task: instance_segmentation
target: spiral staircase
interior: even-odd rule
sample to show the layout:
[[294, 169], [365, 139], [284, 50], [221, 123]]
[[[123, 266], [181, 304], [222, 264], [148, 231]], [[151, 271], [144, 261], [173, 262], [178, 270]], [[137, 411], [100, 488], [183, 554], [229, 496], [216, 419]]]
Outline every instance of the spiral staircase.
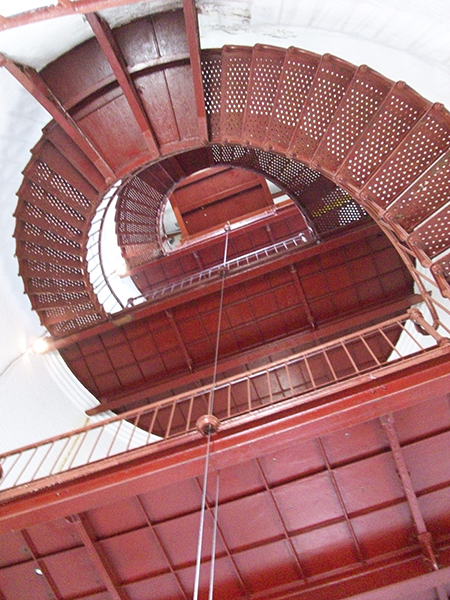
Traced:
[[[212, 329], [205, 315], [210, 298], [217, 298], [221, 280], [201, 282], [188, 293], [152, 297], [155, 278], [173, 284], [170, 274], [195, 272], [192, 255], [203, 268], [213, 247], [217, 256], [224, 241], [224, 231], [189, 241], [186, 250], [166, 251], [161, 227], [166, 200], [178, 185], [196, 173], [220, 167], [244, 169], [276, 184], [295, 203], [251, 218], [245, 234], [245, 248], [258, 237], [261, 248], [285, 243], [301, 230], [304, 243], [258, 266], [263, 279], [283, 268], [302, 301], [302, 310], [294, 314], [288, 340], [258, 323], [260, 352], [256, 335], [230, 346], [219, 368], [224, 375], [238, 370], [243, 353], [251, 367], [277, 352], [291, 353], [401, 313], [421, 299], [427, 306], [433, 327], [440, 325], [436, 306], [450, 298], [450, 114], [442, 105], [430, 103], [403, 82], [394, 83], [365, 65], [358, 67], [331, 55], [322, 56], [297, 48], [228, 46], [200, 51], [193, 3], [184, 1], [184, 9], [147, 16], [112, 30], [98, 13], [86, 16], [96, 36], [37, 71], [0, 56], [2, 65], [53, 115], [22, 174], [14, 235], [20, 274], [33, 308], [73, 372], [100, 400], [100, 407], [90, 412], [120, 412], [211, 381], [213, 333], [201, 338], [208, 350], [193, 355], [171, 311], [197, 303], [196, 329]], [[224, 513], [254, 540], [247, 546], [224, 524], [226, 543], [220, 550], [218, 598], [371, 598], [383, 580], [405, 582], [411, 574], [418, 586], [420, 577], [433, 574], [426, 598], [448, 598], [448, 541], [446, 536], [437, 553], [420, 511], [399, 444], [407, 444], [409, 436], [397, 437], [392, 417], [367, 406], [358, 428], [360, 448], [346, 458], [342, 440], [323, 444], [319, 436], [320, 460], [308, 439], [322, 434], [320, 424], [295, 437], [300, 424], [286, 424], [282, 443], [270, 438], [270, 419], [253, 447], [244, 437], [226, 454], [228, 468], [252, 462], [251, 470], [233, 471], [225, 485]], [[157, 456], [152, 470], [137, 464], [131, 491], [121, 487], [115, 500], [120, 506], [101, 510], [109, 489], [118, 485], [117, 464], [110, 463], [93, 509], [79, 487], [72, 515], [58, 524], [61, 539], [72, 534], [86, 548], [103, 581], [104, 586], [74, 584], [66, 594], [30, 533], [20, 533], [48, 581], [55, 582], [52, 598], [187, 598], [193, 563], [173, 542], [185, 518], [190, 519], [200, 453], [194, 455], [186, 440]], [[132, 301], [113, 314], [103, 308], [88, 261], [93, 231], [102, 204], [113, 189], [116, 201], [116, 236], [126, 267], [141, 296], [142, 305]], [[414, 517], [414, 542], [394, 483], [380, 493], [381, 510], [398, 520], [397, 539], [382, 538], [387, 550], [357, 542], [375, 537], [377, 512], [363, 506], [364, 487], [357, 491], [353, 516], [338, 488], [359, 460], [375, 460], [376, 468], [398, 475]], [[131, 574], [114, 545], [123, 531], [151, 530], [152, 548], [140, 539], [157, 566]], [[333, 491], [321, 479], [311, 494], [321, 496], [322, 507], [333, 497], [337, 507], [324, 509], [326, 527], [303, 514], [289, 524], [290, 503], [294, 496], [309, 495], [302, 483], [325, 469]], [[338, 269], [375, 271], [377, 262], [390, 264], [380, 287], [351, 305], [367, 275], [357, 276], [347, 290]], [[302, 277], [312, 276], [324, 287], [326, 268], [339, 283], [333, 293], [342, 292], [342, 304], [315, 305], [313, 294], [302, 288]], [[448, 490], [447, 482], [424, 487], [435, 530], [448, 525], [448, 513], [442, 516], [442, 499]], [[444, 415], [445, 347], [430, 368], [437, 372], [433, 410]], [[271, 514], [264, 541], [241, 512], [248, 498], [255, 508], [261, 500], [261, 514]], [[277, 475], [271, 461], [284, 460], [286, 443], [301, 454], [300, 480], [286, 467]], [[234, 291], [253, 299], [255, 271], [247, 264], [236, 276]], [[448, 444], [448, 423], [434, 424], [413, 443]], [[383, 384], [386, 387], [357, 389], [362, 398], [399, 393], [390, 371]], [[398, 335], [380, 343], [375, 360], [387, 360]], [[325, 544], [330, 554], [322, 565], [315, 551], [301, 549]], [[398, 422], [409, 422], [409, 400], [401, 398]], [[155, 499], [162, 489], [173, 497], [164, 511]], [[404, 375], [401, 386], [414, 386], [421, 369]], [[179, 355], [168, 365], [173, 354], [167, 330], [178, 342]], [[342, 386], [341, 413], [353, 410]], [[292, 404], [282, 413], [287, 422], [295, 417]], [[333, 446], [340, 457], [334, 465], [327, 456]], [[130, 539], [122, 550], [127, 555], [136, 551]], [[54, 518], [50, 508], [40, 507], [45, 518]], [[413, 587], [398, 598], [415, 598]], [[237, 424], [237, 436], [246, 436], [244, 425]], [[339, 427], [339, 417], [321, 414]], [[240, 233], [229, 233], [236, 249]], [[332, 530], [332, 546], [321, 537]], [[153, 335], [155, 348], [141, 341]], [[434, 418], [417, 409], [425, 423]], [[340, 529], [348, 525], [352, 543]], [[279, 309], [263, 315], [274, 320]], [[118, 521], [112, 528], [108, 509]], [[156, 366], [146, 366], [150, 354]], [[297, 486], [292, 497], [285, 490]]]

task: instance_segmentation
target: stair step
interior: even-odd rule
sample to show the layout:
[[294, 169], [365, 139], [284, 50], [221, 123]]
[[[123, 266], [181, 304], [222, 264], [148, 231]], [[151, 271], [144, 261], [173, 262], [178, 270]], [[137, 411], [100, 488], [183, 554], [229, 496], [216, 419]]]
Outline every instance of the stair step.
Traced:
[[432, 259], [450, 248], [449, 221], [450, 223], [450, 204], [446, 204], [442, 209], [435, 213], [421, 225], [417, 227], [407, 240], [409, 245], [419, 258], [424, 266], [430, 266]]
[[262, 146], [266, 137], [268, 124], [273, 111], [274, 103], [286, 54], [284, 49], [258, 44], [253, 47], [250, 70], [249, 85], [244, 115], [242, 137], [244, 142], [258, 146]]
[[201, 58], [202, 73], [204, 97], [208, 126], [209, 139], [212, 143], [220, 140], [221, 93], [222, 63], [222, 51], [215, 49], [202, 51]]
[[85, 312], [88, 311], [95, 310], [95, 307], [87, 293], [83, 295], [79, 295], [71, 293], [50, 293], [46, 294], [32, 295], [30, 297], [33, 309], [38, 310], [48, 310], [62, 307], [67, 308], [75, 314], [79, 311]]
[[24, 177], [31, 181], [64, 204], [72, 211], [88, 218], [92, 212], [92, 206], [89, 200], [78, 191], [50, 169], [46, 164], [39, 161], [33, 163], [29, 162], [24, 172]]
[[26, 222], [33, 225], [43, 228], [47, 231], [64, 237], [68, 239], [82, 243], [83, 237], [82, 232], [59, 219], [54, 215], [43, 210], [39, 207], [22, 199], [18, 203], [14, 216], [17, 220]]
[[77, 292], [84, 293], [88, 296], [84, 284], [81, 280], [60, 280], [49, 277], [48, 278], [42, 277], [29, 277], [24, 280], [26, 294], [32, 295], [45, 295], [49, 293], [54, 293], [58, 294], [63, 293], [73, 293]]
[[65, 222], [74, 229], [74, 233], [81, 231], [85, 224], [86, 219], [82, 214], [67, 204], [62, 200], [27, 178], [24, 179], [18, 193], [19, 198], [24, 200], [51, 215], [61, 223], [61, 228]]
[[246, 106], [252, 55], [252, 48], [241, 46], [224, 46], [222, 53], [221, 110], [221, 120], [220, 125], [221, 137], [221, 141], [225, 143], [241, 143], [242, 139], [242, 128], [244, 120], [244, 114]]
[[[42, 309], [37, 309], [37, 312], [40, 316], [42, 322], [47, 327], [61, 324], [67, 322], [74, 321], [77, 319], [82, 319], [86, 317], [94, 324], [102, 320], [102, 316], [100, 315], [92, 308], [78, 309], [65, 306], [54, 308]], [[85, 326], [89, 326], [89, 320]]]
[[56, 280], [59, 282], [78, 282], [83, 280], [84, 266], [81, 265], [76, 267], [58, 264], [50, 261], [42, 261], [35, 258], [21, 260], [19, 266], [19, 273], [24, 279], [31, 278], [40, 278]]
[[277, 92], [274, 101], [274, 108], [269, 122], [265, 144], [266, 146], [270, 143], [274, 150], [281, 152], [286, 151], [292, 138], [307, 96], [312, 84], [321, 59], [319, 55], [295, 48], [291, 46], [286, 53], [282, 72], [280, 78]]
[[305, 162], [310, 161], [329, 125], [356, 71], [356, 66], [326, 53], [321, 60], [310, 88], [288, 149], [289, 154]]
[[17, 220], [14, 235], [15, 239], [23, 242], [27, 241], [42, 246], [50, 246], [53, 250], [76, 255], [81, 256], [83, 252], [82, 246], [78, 243], [51, 232], [46, 229], [42, 229], [39, 227], [28, 222], [18, 221]]
[[65, 132], [62, 128], [53, 121], [44, 129], [44, 135], [67, 159], [87, 180], [98, 192], [104, 191], [106, 187], [105, 179], [92, 162]]
[[42, 162], [50, 168], [53, 173], [53, 180], [59, 179], [59, 185], [70, 185], [88, 200], [91, 210], [93, 205], [95, 206], [98, 200], [98, 192], [87, 180], [67, 159], [52, 143], [44, 138], [41, 138], [40, 142], [33, 148], [32, 153], [36, 160]]
[[381, 104], [364, 135], [361, 136], [341, 166], [336, 177], [338, 183], [356, 191], [360, 190], [401, 142], [430, 107], [430, 103], [401, 81], [395, 85], [390, 93]]
[[26, 259], [46, 262], [51, 261], [61, 265], [73, 266], [81, 268], [84, 266], [84, 261], [80, 256], [52, 248], [46, 245], [40, 245], [33, 242], [19, 240], [16, 249], [16, 253], [19, 259]]
[[400, 236], [404, 239], [418, 225], [448, 202], [450, 195], [450, 149], [433, 164], [408, 188], [402, 193], [385, 213], [385, 217], [397, 230]]
[[365, 186], [362, 191], [369, 200], [385, 208], [432, 164], [450, 147], [450, 115], [441, 104], [435, 104], [430, 109], [410, 131], [384, 163], [382, 167], [375, 172]]
[[359, 137], [364, 135], [364, 130], [370, 128], [371, 120], [383, 101], [391, 90], [394, 84], [390, 80], [364, 65], [358, 68], [339, 105], [322, 140], [313, 156], [312, 165], [320, 165], [321, 171], [329, 175], [334, 175]]

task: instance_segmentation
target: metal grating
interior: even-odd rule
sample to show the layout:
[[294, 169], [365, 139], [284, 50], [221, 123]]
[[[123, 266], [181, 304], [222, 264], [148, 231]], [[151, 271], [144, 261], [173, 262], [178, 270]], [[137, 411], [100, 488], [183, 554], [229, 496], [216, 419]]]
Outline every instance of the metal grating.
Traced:
[[412, 130], [386, 162], [374, 175], [367, 184], [367, 191], [371, 200], [384, 207], [391, 203], [394, 199], [400, 193], [449, 148], [450, 144], [450, 115], [444, 108], [439, 105], [433, 107]]
[[321, 56], [292, 47], [287, 50], [283, 68], [280, 78], [278, 90], [274, 102], [274, 110], [267, 129], [266, 143], [271, 145], [276, 150], [282, 151], [288, 148], [302, 109], [312, 83], [320, 61]]
[[242, 138], [244, 142], [262, 145], [266, 136], [268, 124], [273, 110], [275, 98], [285, 57], [285, 50], [257, 44], [253, 49], [249, 85], [249, 89], [244, 118]]
[[[431, 105], [431, 104], [401, 82], [395, 85], [392, 91], [380, 107], [364, 137], [359, 140], [340, 170], [338, 178], [339, 182], [355, 188], [362, 188], [383, 162], [404, 138]], [[389, 132], [388, 137], [385, 132]]]
[[425, 219], [447, 203], [450, 195], [450, 151], [447, 151], [444, 156], [440, 159], [410, 186], [403, 194], [399, 196], [386, 213], [387, 218], [399, 224], [405, 232], [410, 232]]
[[413, 234], [409, 238], [409, 244], [414, 248], [419, 247], [419, 251], [423, 251], [427, 258], [433, 258], [446, 250], [450, 247], [450, 205], [447, 205], [432, 216], [420, 226], [416, 228]]
[[221, 137], [223, 141], [228, 142], [241, 141], [242, 137], [242, 129], [244, 118], [244, 112], [246, 107], [252, 52], [252, 48], [232, 46], [225, 46], [222, 51], [222, 75], [221, 98]]
[[319, 177], [319, 174], [298, 161], [273, 153], [253, 148], [248, 148], [236, 145], [229, 145], [223, 146], [213, 145], [212, 150], [215, 163], [220, 164], [232, 164], [238, 167], [248, 168], [260, 173], [277, 183], [290, 194], [295, 197], [300, 194]]
[[317, 198], [315, 202], [308, 205], [308, 209], [318, 233], [326, 233], [357, 222], [368, 217], [367, 213], [360, 204], [356, 203], [348, 193], [340, 188], [337, 187], [322, 198]]
[[320, 165], [321, 169], [327, 173], [334, 173], [342, 163], [347, 154], [363, 132], [366, 127], [370, 127], [370, 121], [391, 88], [393, 83], [366, 66], [359, 67], [334, 115], [327, 132], [314, 155], [313, 161]]
[[222, 59], [220, 51], [204, 50], [201, 55], [202, 59], [201, 62], [205, 107], [207, 116], [210, 141], [216, 141], [220, 139], [220, 125], [221, 103], [221, 61]]
[[51, 194], [53, 194], [58, 198], [63, 199], [70, 198], [70, 205], [72, 209], [75, 209], [82, 214], [85, 215], [89, 213], [91, 208], [91, 202], [80, 192], [59, 175], [53, 171], [43, 162], [37, 161], [35, 165], [35, 169], [30, 173], [30, 178], [32, 177], [34, 181]]
[[308, 160], [312, 157], [322, 138], [354, 74], [356, 67], [331, 55], [324, 55], [321, 61], [310, 89], [294, 134], [289, 146], [288, 152], [302, 160]]
[[161, 254], [161, 243], [159, 230], [160, 226], [160, 218], [163, 202], [164, 194], [138, 176], [135, 177], [119, 191], [116, 218], [116, 226], [118, 241], [124, 255], [130, 262], [130, 266], [134, 267], [155, 258]]

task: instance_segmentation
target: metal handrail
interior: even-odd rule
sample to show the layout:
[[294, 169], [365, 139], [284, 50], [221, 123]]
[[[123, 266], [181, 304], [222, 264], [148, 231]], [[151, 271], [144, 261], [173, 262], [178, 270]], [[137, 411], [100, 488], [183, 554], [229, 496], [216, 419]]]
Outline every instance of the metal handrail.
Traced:
[[128, 307], [132, 306], [138, 301], [143, 300], [153, 300], [173, 294], [181, 290], [192, 287], [208, 280], [219, 277], [224, 269], [229, 272], [248, 266], [276, 255], [284, 254], [292, 251], [299, 247], [311, 243], [303, 232], [301, 232], [292, 237], [229, 260], [225, 264], [221, 263], [209, 268], [195, 273], [187, 277], [178, 279], [165, 285], [153, 289], [150, 293], [132, 298], [128, 301]]
[[[214, 388], [214, 413], [223, 423], [246, 414], [251, 415], [266, 409], [281, 410], [286, 401], [304, 403], [333, 388], [354, 385], [364, 377], [374, 377], [377, 371], [399, 369], [409, 356], [427, 352], [422, 338], [410, 320], [410, 314], [402, 316], [308, 349], [290, 356], [219, 381], [213, 386], [209, 384], [83, 427], [0, 455], [3, 473], [0, 490], [4, 490], [50, 476], [155, 443], [182, 435], [195, 430], [197, 418], [206, 414]], [[409, 344], [401, 344], [402, 336]]]

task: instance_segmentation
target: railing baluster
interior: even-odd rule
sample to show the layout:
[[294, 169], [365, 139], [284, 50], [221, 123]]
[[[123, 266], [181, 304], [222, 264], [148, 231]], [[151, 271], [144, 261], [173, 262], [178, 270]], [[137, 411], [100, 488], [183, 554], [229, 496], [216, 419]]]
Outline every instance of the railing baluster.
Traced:
[[96, 447], [105, 428], [104, 424], [100, 429], [99, 431], [99, 435], [97, 437], [89, 455], [87, 460], [87, 464], [91, 463], [90, 462]]
[[38, 466], [35, 470], [33, 474], [30, 479], [30, 481], [34, 481], [35, 477], [41, 468], [47, 457], [49, 453], [54, 446], [55, 442], [52, 442], [49, 446], [43, 457], [40, 462]]
[[177, 403], [175, 400], [172, 404], [170, 412], [170, 415], [168, 423], [166, 430], [166, 435], [165, 433], [164, 439], [168, 439], [166, 438], [170, 437], [170, 432], [173, 420], [175, 410]]
[[314, 390], [317, 389], [317, 386], [311, 370], [307, 356], [306, 355], [303, 359], [306, 366], [311, 383], [311, 385]]
[[52, 475], [55, 468], [61, 458], [61, 457], [66, 449], [70, 441], [70, 437], [68, 437], [65, 443], [57, 456], [49, 473], [49, 475]]
[[159, 408], [158, 406], [153, 410], [153, 414], [148, 430], [148, 434], [146, 442], [146, 444], [148, 444], [153, 431], [154, 426], [157, 416]]
[[332, 365], [326, 350], [323, 351], [323, 355], [324, 355], [329, 368], [333, 377], [335, 381], [338, 381], [339, 378], [338, 378], [336, 373]]
[[123, 422], [121, 419], [118, 423], [118, 426], [107, 452], [106, 456], [109, 457], [116, 440], [119, 432], [121, 428]]
[[345, 342], [344, 341], [341, 345], [345, 352], [354, 369], [354, 372], [358, 374], [359, 370], [348, 348], [347, 347]]
[[375, 364], [380, 365], [381, 363], [374, 353], [373, 352], [366, 340], [363, 334], [360, 338], [367, 350], [368, 351], [375, 362]]
[[14, 482], [13, 487], [17, 485], [18, 482], [30, 464], [32, 459], [33, 459], [37, 452], [38, 448], [38, 446], [36, 446], [31, 456], [31, 457], [25, 464], [17, 478], [16, 478]]
[[[163, 415], [160, 420], [161, 431], [156, 438], [160, 440], [194, 430], [193, 415], [210, 408], [214, 388], [209, 384], [192, 391], [185, 392], [168, 399], [162, 400], [149, 407], [141, 407], [109, 418], [100, 423], [92, 423], [83, 428], [5, 453], [0, 458], [4, 471], [1, 488], [6, 489], [5, 481], [11, 480], [11, 487], [46, 476], [69, 470], [75, 466], [89, 464], [97, 453], [95, 460], [106, 458], [114, 453], [126, 452], [150, 443], [159, 415]], [[265, 399], [264, 404], [272, 404], [279, 400], [314, 392], [339, 381], [338, 366], [343, 359], [342, 350], [353, 368], [349, 377], [391, 365], [392, 349], [402, 358], [403, 357], [388, 333], [394, 327], [398, 328], [395, 334], [405, 331], [420, 351], [425, 352], [441, 350], [435, 347], [425, 350], [414, 334], [405, 325], [406, 315], [368, 328], [364, 330], [298, 353], [294, 355], [225, 379], [215, 383], [214, 391], [224, 390], [226, 404], [224, 408], [225, 418], [233, 418], [240, 414], [251, 412], [262, 404], [253, 402], [254, 393], [257, 400]], [[366, 349], [375, 365], [359, 369], [350, 346], [354, 342], [359, 350]], [[333, 379], [320, 383], [315, 379], [323, 370], [329, 371]], [[149, 421], [147, 432], [139, 427], [144, 415], [148, 415]], [[178, 423], [177, 409], [181, 411], [182, 419], [181, 426], [173, 432], [174, 423]], [[316, 374], [313, 360], [320, 360], [321, 366]], [[381, 360], [377, 355], [377, 346], [386, 356]], [[99, 450], [101, 436], [107, 436], [104, 444]], [[372, 350], [371, 335], [377, 343]], [[187, 402], [187, 418], [182, 415]], [[298, 379], [300, 383], [294, 391], [294, 382]], [[335, 363], [332, 351], [338, 351]], [[37, 456], [39, 464], [35, 466], [33, 462]], [[120, 435], [120, 445], [114, 449]], [[53, 452], [59, 454], [53, 459]], [[343, 372], [349, 372], [346, 366]], [[52, 463], [46, 467], [47, 461]], [[137, 436], [142, 432], [142, 438]]]
[[293, 387], [290, 373], [289, 368], [289, 363], [286, 363], [285, 368], [290, 390], [292, 396], [294, 395], [294, 391]]
[[190, 423], [192, 416], [193, 407], [194, 401], [194, 395], [191, 395], [189, 401], [188, 416], [187, 414], [186, 423], [185, 432], [188, 432], [190, 427]]
[[273, 403], [273, 396], [271, 383], [270, 376], [270, 372], [268, 369], [266, 372], [266, 380], [268, 392], [269, 400], [269, 404], [272, 405]]

